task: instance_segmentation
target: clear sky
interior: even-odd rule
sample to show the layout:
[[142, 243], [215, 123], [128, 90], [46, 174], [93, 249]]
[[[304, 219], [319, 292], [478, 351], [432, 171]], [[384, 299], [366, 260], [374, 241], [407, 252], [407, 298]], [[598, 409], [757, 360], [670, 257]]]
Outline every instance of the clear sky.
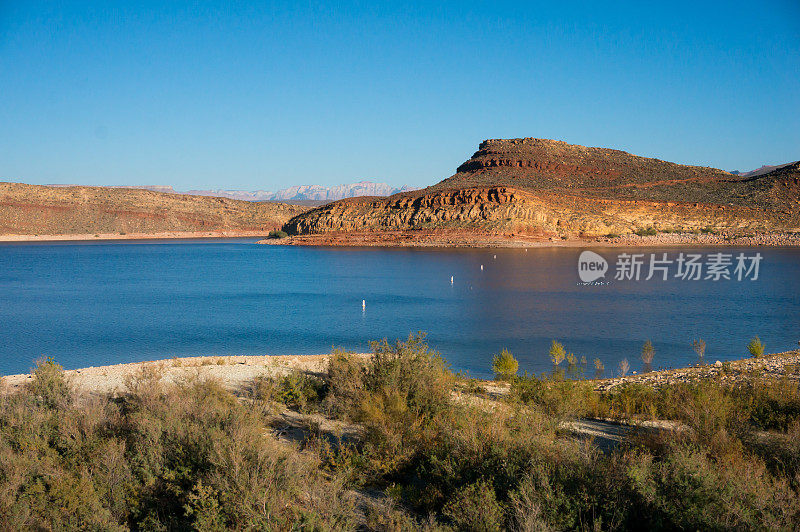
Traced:
[[179, 190], [193, 188], [275, 189], [297, 184], [335, 185], [364, 179], [423, 186], [451, 175], [485, 138], [541, 137], [594, 146], [611, 147], [671, 161], [743, 170], [800, 159], [800, 4], [799, 0], [627, 2], [381, 2], [104, 2], [0, 0], [0, 180], [45, 183], [174, 185]]

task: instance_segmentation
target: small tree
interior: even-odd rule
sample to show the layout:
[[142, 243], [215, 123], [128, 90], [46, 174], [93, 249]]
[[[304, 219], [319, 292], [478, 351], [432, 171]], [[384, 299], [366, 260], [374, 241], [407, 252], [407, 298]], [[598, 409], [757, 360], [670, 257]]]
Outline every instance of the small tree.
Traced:
[[601, 377], [604, 370], [604, 365], [600, 359], [595, 357], [594, 361], [595, 373], [595, 378], [599, 378]]
[[514, 357], [505, 347], [501, 352], [493, 357], [492, 365], [492, 369], [495, 375], [498, 380], [509, 380], [517, 374], [519, 367], [518, 361]]
[[551, 360], [556, 367], [564, 360], [566, 353], [563, 345], [559, 342], [552, 340], [551, 347], [549, 353]]
[[564, 356], [567, 362], [567, 374], [571, 377], [576, 378], [580, 372], [578, 372], [577, 357], [572, 353], [568, 353]]
[[701, 339], [695, 339], [692, 343], [693, 349], [700, 358], [703, 358], [705, 353], [706, 345], [705, 341]]
[[655, 350], [650, 340], [647, 340], [644, 344], [642, 349], [641, 356], [643, 363], [649, 366], [652, 362], [655, 354]]
[[751, 340], [748, 345], [748, 350], [752, 357], [757, 358], [761, 357], [764, 353], [764, 344], [760, 340], [758, 336], [757, 336]]
[[618, 367], [620, 376], [625, 376], [629, 370], [630, 369], [630, 365], [627, 359], [625, 358], [619, 363]]

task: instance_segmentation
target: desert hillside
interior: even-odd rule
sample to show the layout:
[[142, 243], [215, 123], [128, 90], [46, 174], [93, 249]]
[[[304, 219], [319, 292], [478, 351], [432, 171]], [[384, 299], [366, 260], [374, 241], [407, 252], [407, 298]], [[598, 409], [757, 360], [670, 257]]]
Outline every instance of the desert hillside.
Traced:
[[66, 234], [123, 233], [152, 234], [166, 232], [186, 232], [237, 231], [266, 232], [279, 228], [292, 217], [304, 211], [304, 207], [274, 203], [258, 203], [214, 197], [193, 196], [134, 189], [77, 186], [71, 187], [53, 187], [12, 183], [0, 183], [0, 235], [62, 235]]
[[458, 168], [456, 174], [427, 189], [397, 194], [388, 198], [363, 198], [343, 200], [317, 208], [293, 218], [285, 227], [288, 232], [301, 235], [342, 232], [373, 232], [415, 230], [427, 232], [450, 231], [572, 237], [589, 237], [610, 234], [627, 234], [651, 228], [661, 231], [721, 231], [739, 234], [800, 230], [800, 163], [793, 163], [762, 175], [745, 177], [712, 168], [682, 165], [633, 155], [617, 150], [579, 146], [553, 140], [526, 138], [520, 139], [483, 141], [475, 154]]

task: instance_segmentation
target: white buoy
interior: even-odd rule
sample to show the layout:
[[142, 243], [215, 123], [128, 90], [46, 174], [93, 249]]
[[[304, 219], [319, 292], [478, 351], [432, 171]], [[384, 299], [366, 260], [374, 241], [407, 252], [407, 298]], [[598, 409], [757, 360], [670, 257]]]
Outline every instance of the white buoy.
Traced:
[[451, 276], [450, 282], [451, 280], [451, 286], [454, 282], [454, 276]]
[[496, 259], [496, 255], [495, 256], [494, 254], [493, 259]]
[[366, 305], [365, 300], [362, 300], [362, 310], [364, 310]]
[[527, 250], [529, 249], [525, 248], [525, 252], [529, 251]]
[[480, 267], [481, 271], [483, 271], [484, 267], [481, 263], [481, 266]]

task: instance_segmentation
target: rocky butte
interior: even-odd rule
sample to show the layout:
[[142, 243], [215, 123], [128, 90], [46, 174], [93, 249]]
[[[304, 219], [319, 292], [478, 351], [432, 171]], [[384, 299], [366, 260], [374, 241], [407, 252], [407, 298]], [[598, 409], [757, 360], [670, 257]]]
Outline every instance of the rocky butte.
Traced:
[[452, 242], [453, 234], [465, 241], [489, 237], [501, 239], [582, 239], [649, 231], [692, 233], [721, 233], [734, 236], [800, 232], [800, 161], [757, 175], [739, 175], [713, 168], [683, 165], [634, 155], [618, 150], [581, 146], [548, 139], [526, 138], [484, 140], [471, 158], [458, 167], [454, 175], [428, 188], [396, 194], [386, 198], [365, 197], [345, 199], [296, 215], [283, 228], [294, 237], [289, 242], [339, 244], [437, 240]]

